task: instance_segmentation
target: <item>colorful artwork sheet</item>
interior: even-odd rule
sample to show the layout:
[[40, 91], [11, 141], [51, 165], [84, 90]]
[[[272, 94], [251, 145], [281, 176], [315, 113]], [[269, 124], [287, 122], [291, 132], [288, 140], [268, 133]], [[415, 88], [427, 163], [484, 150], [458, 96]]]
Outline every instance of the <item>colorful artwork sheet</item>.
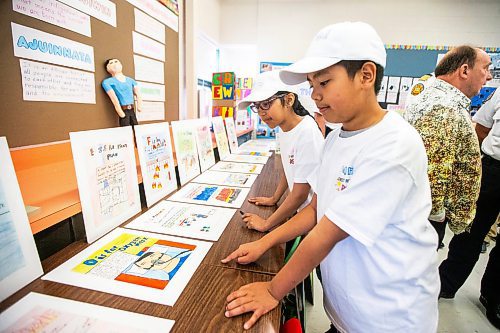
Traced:
[[177, 189], [177, 185], [176, 174], [170, 137], [169, 124], [166, 122], [141, 125], [135, 125], [135, 132], [137, 143], [137, 147], [141, 168], [146, 199], [147, 207], [150, 207], [170, 193]]
[[209, 250], [212, 243], [122, 228], [116, 228], [93, 244], [46, 275], [42, 279], [142, 300], [170, 306], [173, 306], [194, 273]]
[[231, 153], [233, 154], [237, 152], [238, 150], [238, 142], [235, 125], [234, 119], [231, 117], [227, 117], [224, 119], [227, 135], [228, 141]]
[[242, 155], [261, 156], [268, 157], [272, 156], [272, 152], [268, 151], [259, 151], [245, 150], [245, 147], [241, 146], [240, 147], [240, 148], [236, 154], [237, 155]]
[[220, 117], [213, 117], [212, 120], [213, 128], [218, 150], [220, 160], [223, 160], [226, 156], [230, 154], [228, 139], [226, 135], [226, 131], [224, 125], [222, 117], [218, 116]]
[[270, 157], [264, 156], [251, 155], [237, 154], [230, 154], [224, 158], [224, 161], [236, 162], [245, 163], [266, 164], [269, 158]]
[[94, 333], [109, 332], [132, 333], [143, 333], [170, 332], [175, 322], [170, 320], [106, 307], [37, 293], [31, 292], [9, 308], [0, 315], [0, 331], [8, 333], [21, 332], [79, 332]]
[[208, 206], [166, 201], [162, 201], [134, 220], [127, 224], [127, 228], [143, 230], [147, 231], [212, 241], [217, 241], [236, 211], [235, 209]]
[[265, 152], [269, 152], [269, 151], [274, 149], [275, 145], [275, 140], [261, 139], [257, 139], [255, 140], [251, 140], [247, 141], [241, 145], [239, 151], [246, 151]]
[[196, 142], [198, 150], [198, 154], [201, 170], [203, 172], [211, 167], [215, 164], [215, 156], [213, 151], [212, 142], [212, 138], [210, 130], [209, 120], [207, 118], [203, 118], [195, 121], [194, 123]]
[[168, 201], [173, 201], [191, 203], [224, 207], [235, 208], [240, 208], [243, 204], [249, 192], [250, 188], [245, 188], [225, 186], [192, 183], [188, 183], [178, 191], [168, 198]]
[[227, 186], [245, 187], [250, 188], [256, 180], [257, 176], [256, 174], [238, 173], [227, 172], [207, 170], [203, 173], [194, 179], [193, 182], [198, 183], [211, 184]]
[[91, 243], [106, 233], [141, 211], [132, 128], [129, 126], [69, 133], [70, 137], [73, 156], [86, 233], [88, 242]]
[[172, 124], [172, 128], [179, 175], [181, 185], [183, 185], [190, 180], [200, 174], [200, 168], [196, 143], [195, 129], [192, 121], [174, 121]]
[[220, 161], [213, 166], [210, 170], [213, 171], [231, 172], [238, 173], [260, 174], [263, 168], [263, 164], [240, 163], [236, 162]]
[[7, 142], [6, 137], [0, 137], [0, 164], [2, 172], [0, 172], [0, 237], [1, 241], [0, 250], [0, 302], [28, 284], [38, 277], [43, 274], [41, 263], [34, 240], [20, 190]]

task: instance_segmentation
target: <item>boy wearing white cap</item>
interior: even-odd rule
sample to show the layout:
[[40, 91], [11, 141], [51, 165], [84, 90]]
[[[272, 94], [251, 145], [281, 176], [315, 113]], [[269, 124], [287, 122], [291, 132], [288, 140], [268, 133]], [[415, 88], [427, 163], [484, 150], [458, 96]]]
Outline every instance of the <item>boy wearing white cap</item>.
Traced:
[[325, 143], [320, 165], [310, 179], [315, 194], [310, 204], [295, 216], [290, 223], [286, 223], [256, 242], [242, 245], [223, 261], [235, 259], [242, 264], [254, 261], [269, 248], [300, 235], [309, 233], [290, 260], [270, 282], [253, 283], [242, 287], [228, 296], [225, 315], [229, 317], [252, 311], [253, 315], [244, 325], [245, 330], [251, 327], [258, 318], [275, 307], [280, 299], [320, 263], [323, 282], [325, 309], [334, 326], [331, 332], [436, 332], [438, 320], [437, 300], [439, 288], [436, 253], [437, 235], [427, 219], [431, 206], [430, 188], [427, 176], [427, 160], [424, 146], [417, 132], [398, 115], [381, 109], [376, 98], [380, 85], [386, 60], [385, 48], [380, 38], [372, 27], [364, 23], [346, 22], [329, 26], [321, 30], [313, 40], [305, 58], [282, 71], [282, 78], [286, 83], [308, 80], [313, 89], [312, 97], [327, 121], [344, 124], [329, 135]]

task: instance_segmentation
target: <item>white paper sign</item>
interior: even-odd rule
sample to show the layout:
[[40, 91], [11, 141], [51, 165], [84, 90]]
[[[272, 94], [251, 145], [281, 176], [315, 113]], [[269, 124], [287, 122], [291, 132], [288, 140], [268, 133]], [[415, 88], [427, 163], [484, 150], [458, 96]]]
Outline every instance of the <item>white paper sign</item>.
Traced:
[[12, 0], [13, 10], [22, 14], [30, 16], [35, 18], [55, 25], [81, 34], [90, 37], [91, 35], [90, 17], [87, 15], [77, 10], [55, 0]]
[[203, 118], [195, 121], [194, 124], [194, 129], [201, 171], [203, 172], [215, 164], [215, 157], [212, 144], [212, 139], [209, 122], [208, 118]]
[[211, 247], [212, 243], [122, 228], [116, 228], [96, 242], [43, 277], [42, 279], [142, 300], [170, 306], [173, 306], [194, 273]]
[[227, 186], [246, 187], [250, 188], [256, 180], [257, 176], [256, 174], [237, 173], [217, 171], [207, 170], [193, 180], [193, 182], [198, 183], [211, 184]]
[[123, 127], [77, 132], [70, 132], [71, 145], [83, 215], [87, 240], [89, 244], [141, 211], [132, 129], [130, 126]]
[[259, 164], [241, 163], [234, 162], [220, 161], [209, 170], [217, 171], [230, 172], [245, 173], [256, 174], [260, 174], [263, 168], [263, 164]]
[[96, 305], [42, 294], [31, 292], [13, 305], [0, 315], [0, 331], [5, 332], [84, 332], [118, 332], [122, 333], [147, 332], [151, 333], [162, 332], [170, 332], [175, 322], [171, 320]]
[[165, 100], [165, 86], [160, 84], [156, 84], [144, 82], [138, 82], [139, 89], [142, 99], [142, 100], [149, 101], [159, 101], [164, 102]]
[[227, 156], [230, 154], [228, 139], [226, 135], [226, 132], [222, 118], [222, 117], [218, 116], [220, 117], [214, 117], [212, 118], [212, 122], [218, 150], [220, 160], [222, 160]]
[[26, 58], [90, 71], [94, 72], [94, 54], [93, 47], [38, 30], [27, 27], [11, 22], [12, 34], [14, 51], [14, 55], [18, 57]]
[[20, 66], [22, 78], [23, 100], [28, 101], [43, 101], [60, 102], [96, 104], [94, 74], [82, 71], [69, 69], [64, 67], [57, 66], [20, 59]]
[[178, 17], [163, 5], [157, 1], [145, 0], [126, 0], [134, 6], [142, 10], [146, 13], [163, 23], [176, 32], [178, 32]]
[[250, 190], [249, 188], [242, 188], [226, 186], [212, 185], [193, 183], [192, 182], [187, 184], [168, 198], [168, 201], [174, 201], [206, 205], [234, 208], [240, 208], [243, 204]]
[[267, 156], [250, 155], [246, 154], [230, 154], [224, 158], [224, 161], [237, 162], [245, 163], [266, 164], [268, 160], [269, 157]]
[[235, 213], [235, 209], [198, 205], [167, 201], [163, 201], [126, 225], [130, 228], [173, 235], [212, 241], [217, 241]]
[[164, 84], [164, 63], [162, 62], [146, 58], [138, 55], [134, 55], [135, 79], [140, 81], [144, 81], [158, 83]]
[[133, 51], [138, 54], [139, 54], [155, 59], [165, 62], [165, 45], [154, 40], [148, 37], [142, 35], [134, 31], [132, 32], [133, 42]]
[[144, 13], [136, 8], [134, 8], [135, 26], [135, 30], [160, 42], [165, 44], [165, 25], [152, 18], [152, 17]]
[[174, 121], [172, 124], [172, 130], [175, 149], [180, 182], [182, 186], [188, 181], [200, 174], [200, 168], [197, 149], [193, 123], [192, 121]]
[[396, 103], [400, 86], [401, 77], [389, 77], [387, 87], [387, 93], [386, 102], [391, 103]]
[[141, 112], [136, 112], [136, 116], [139, 122], [161, 120], [165, 120], [165, 107], [163, 102], [152, 102], [142, 101], [142, 107]]
[[234, 120], [232, 117], [227, 117], [224, 119], [227, 135], [228, 141], [231, 153], [235, 154], [238, 150], [238, 142]]
[[7, 142], [6, 137], [0, 137], [0, 165], [2, 170], [0, 174], [0, 277], [1, 284], [0, 291], [0, 302], [19, 290], [44, 273], [43, 272], [39, 257], [26, 212], [20, 190]]
[[388, 77], [386, 76], [385, 75], [382, 79], [381, 83], [381, 87], [377, 96], [377, 101], [380, 102], [386, 102], [387, 87], [388, 81]]
[[108, 0], [59, 0], [59, 1], [79, 10], [96, 18], [116, 28], [116, 5], [112, 2]]

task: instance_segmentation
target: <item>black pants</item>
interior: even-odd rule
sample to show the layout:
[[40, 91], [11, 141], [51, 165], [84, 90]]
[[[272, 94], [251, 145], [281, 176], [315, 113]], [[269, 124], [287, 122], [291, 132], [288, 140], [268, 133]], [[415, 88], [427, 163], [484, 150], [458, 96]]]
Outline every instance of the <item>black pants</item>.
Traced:
[[138, 123], [134, 109], [129, 109], [131, 110], [124, 110], [125, 116], [126, 117], [121, 118], [120, 116], [119, 120], [119, 123], [120, 127], [127, 126], [131, 126], [138, 125]]
[[[441, 291], [445, 293], [454, 295], [467, 279], [474, 267], [479, 257], [483, 241], [494, 222], [495, 222], [500, 210], [500, 161], [494, 159], [485, 154], [482, 160], [482, 176], [480, 192], [477, 204], [476, 215], [472, 223], [470, 232], [464, 232], [453, 237], [449, 245], [449, 249], [448, 258], [442, 262], [439, 268], [441, 283]], [[497, 245], [491, 251], [487, 267], [481, 282], [481, 294], [485, 296], [490, 302], [500, 302], [500, 254]]]
[[448, 222], [448, 220], [446, 219], [442, 222], [437, 222], [429, 220], [429, 221], [436, 231], [438, 235], [438, 240], [437, 249], [439, 249], [440, 245], [443, 241], [445, 234], [446, 226]]

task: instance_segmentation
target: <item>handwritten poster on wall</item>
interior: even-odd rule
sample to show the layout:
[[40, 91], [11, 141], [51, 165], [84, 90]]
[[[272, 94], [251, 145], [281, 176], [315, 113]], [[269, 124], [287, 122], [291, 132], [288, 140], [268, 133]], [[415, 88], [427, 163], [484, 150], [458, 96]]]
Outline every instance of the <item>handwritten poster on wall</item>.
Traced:
[[224, 125], [222, 117], [218, 116], [220, 117], [213, 117], [212, 120], [213, 127], [214, 133], [216, 140], [219, 156], [222, 161], [226, 156], [230, 154], [228, 139], [226, 135], [226, 131]]
[[23, 100], [28, 101], [42, 101], [63, 102], [92, 104], [96, 104], [94, 74], [92, 73], [32, 61], [20, 59], [20, 65], [22, 81]]
[[134, 55], [135, 78], [136, 80], [150, 82], [164, 84], [164, 63], [162, 62], [146, 58], [138, 55]]
[[81, 69], [94, 72], [94, 54], [93, 47], [35, 29], [27, 27], [11, 22], [12, 33], [14, 53], [15, 57], [20, 57], [35, 60]]
[[104, 234], [138, 213], [141, 209], [136, 168], [132, 127], [124, 127], [76, 132], [70, 132], [70, 137], [73, 156], [87, 239], [90, 244]]
[[163, 102], [158, 102], [142, 101], [142, 107], [141, 112], [137, 112], [136, 115], [139, 122], [148, 121], [161, 120], [165, 120], [165, 106]]
[[0, 174], [0, 277], [1, 284], [0, 293], [0, 302], [14, 293], [38, 277], [43, 274], [42, 268], [33, 237], [14, 168], [7, 142], [6, 137], [0, 137], [0, 163], [2, 170]]
[[170, 306], [173, 306], [194, 273], [207, 253], [211, 246], [211, 242], [206, 242], [122, 228], [116, 228], [93, 244], [46, 275], [42, 279], [142, 300]]
[[192, 121], [172, 121], [172, 129], [179, 175], [181, 186], [196, 176], [200, 174], [200, 168], [196, 143], [194, 126]]
[[28, 294], [5, 311], [0, 316], [0, 331], [5, 332], [116, 332], [126, 333], [147, 332], [153, 333], [158, 332], [170, 332], [175, 322], [170, 320], [96, 305], [32, 292]]
[[165, 44], [165, 25], [148, 15], [144, 13], [136, 8], [134, 8], [135, 26], [135, 30], [164, 44]]
[[12, 0], [13, 10], [22, 14], [30, 16], [43, 21], [81, 34], [90, 37], [91, 33], [90, 17], [87, 15], [73, 8], [55, 0]]
[[233, 208], [240, 208], [244, 202], [249, 192], [250, 188], [245, 188], [195, 183], [192, 182], [187, 184], [167, 199], [169, 201], [175, 201], [196, 204], [208, 205]]
[[112, 2], [108, 0], [91, 0], [93, 1], [85, 0], [58, 0], [78, 10], [96, 18], [116, 28], [116, 5]]
[[215, 164], [215, 156], [213, 151], [212, 142], [212, 138], [210, 130], [209, 120], [206, 118], [195, 120], [194, 124], [194, 128], [199, 159], [201, 170], [202, 172], [206, 170]]
[[160, 3], [156, 1], [144, 0], [126, 0], [131, 4], [151, 16], [158, 20], [176, 32], [178, 32], [178, 21], [179, 21], [178, 17], [164, 6], [160, 4]]
[[166, 121], [165, 123], [161, 123], [138, 125], [135, 126], [135, 132], [137, 143], [137, 147], [141, 168], [147, 205], [149, 208], [154, 204], [177, 188], [176, 174], [170, 137], [169, 125]]
[[133, 48], [134, 53], [140, 54], [151, 58], [159, 60], [165, 62], [165, 45], [154, 40], [148, 37], [142, 35], [134, 31], [132, 32]]
[[145, 82], [138, 82], [139, 89], [143, 100], [148, 101], [160, 101], [164, 102], [165, 100], [165, 87], [164, 85]]

